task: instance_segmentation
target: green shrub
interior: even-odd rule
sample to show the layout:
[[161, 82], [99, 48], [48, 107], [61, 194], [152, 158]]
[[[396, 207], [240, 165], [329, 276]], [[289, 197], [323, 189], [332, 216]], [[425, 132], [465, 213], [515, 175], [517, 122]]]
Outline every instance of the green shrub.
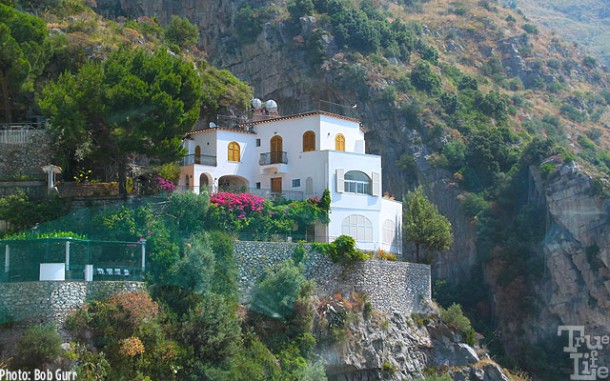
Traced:
[[539, 32], [538, 28], [535, 25], [531, 24], [524, 24], [522, 27], [527, 33], [532, 34], [538, 34]]
[[574, 107], [570, 105], [566, 104], [564, 104], [560, 107], [560, 111], [562, 115], [573, 121], [578, 123], [582, 123], [586, 121], [587, 119], [587, 114], [578, 110]]
[[592, 68], [596, 67], [597, 63], [597, 61], [594, 57], [590, 56], [585, 56], [583, 60], [583, 65], [587, 67], [588, 68]]
[[49, 365], [55, 362], [62, 352], [61, 345], [62, 340], [54, 324], [49, 324], [45, 325], [39, 325], [31, 327], [19, 338], [16, 344], [16, 353], [13, 359], [12, 365], [13, 369], [31, 370], [36, 369], [44, 369]]
[[396, 373], [397, 369], [394, 365], [387, 361], [383, 361], [385, 362], [382, 365], [382, 372], [390, 374], [392, 374]]
[[306, 253], [306, 250], [300, 242], [295, 248], [293, 252], [292, 257], [293, 260], [297, 265], [301, 263], [305, 257]]
[[413, 69], [410, 76], [411, 82], [417, 89], [427, 92], [431, 94], [437, 94], [440, 92], [441, 84], [441, 78], [437, 74], [433, 72], [431, 65], [424, 61], [420, 61]]
[[548, 163], [540, 166], [540, 173], [543, 179], [548, 179], [550, 174], [555, 171], [556, 167], [555, 164], [549, 163]]
[[335, 263], [351, 263], [368, 259], [368, 256], [355, 248], [355, 242], [353, 238], [345, 235], [341, 235], [333, 242], [329, 244], [319, 244], [321, 243], [314, 244], [314, 248], [320, 251], [324, 254], [330, 257], [331, 260]]
[[241, 6], [236, 15], [235, 21], [237, 33], [242, 43], [251, 43], [255, 41], [263, 29], [262, 24], [257, 13], [248, 5], [246, 4]]
[[591, 140], [597, 143], [599, 142], [599, 140], [603, 134], [602, 130], [601, 130], [597, 128], [589, 128], [585, 133]]
[[586, 150], [589, 150], [594, 152], [596, 151], [596, 147], [595, 144], [584, 136], [583, 135], [579, 135], [581, 136], [578, 136], [577, 141], [582, 148]]
[[479, 215], [483, 212], [489, 208], [489, 202], [484, 199], [481, 195], [474, 193], [468, 193], [462, 202], [462, 207], [467, 215], [472, 218]]
[[181, 47], [191, 47], [197, 44], [199, 35], [199, 32], [197, 26], [192, 24], [187, 18], [182, 18], [173, 14], [171, 17], [170, 23], [166, 29], [165, 35], [169, 42], [180, 46]]
[[[443, 322], [448, 325], [456, 329], [462, 336], [465, 342], [471, 345], [474, 344], [474, 337], [471, 326], [470, 321], [463, 313], [462, 309], [460, 305], [453, 303], [449, 308], [445, 309], [441, 307], [440, 310], [440, 317]], [[467, 340], [472, 339], [471, 343], [467, 342]]]
[[277, 319], [284, 320], [291, 316], [295, 308], [295, 303], [298, 299], [303, 289], [307, 286], [308, 282], [305, 278], [300, 267], [296, 265], [293, 261], [289, 260], [266, 269], [266, 270], [261, 278], [256, 283], [252, 290], [250, 307], [257, 312]]

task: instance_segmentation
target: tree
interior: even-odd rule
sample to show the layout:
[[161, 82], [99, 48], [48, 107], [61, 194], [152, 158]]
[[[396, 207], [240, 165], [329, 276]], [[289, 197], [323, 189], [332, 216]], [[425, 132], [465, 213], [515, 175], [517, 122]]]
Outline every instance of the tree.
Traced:
[[68, 161], [73, 162], [87, 158], [116, 169], [119, 183], [119, 192], [125, 195], [127, 165], [130, 156], [136, 154], [146, 155], [163, 163], [177, 160], [182, 152], [180, 138], [184, 132], [188, 131], [198, 117], [202, 93], [202, 81], [191, 64], [162, 50], [152, 53], [139, 49], [134, 51], [121, 47], [102, 64], [87, 63], [77, 74], [64, 73], [58, 81], [45, 87], [39, 104], [52, 123], [51, 133], [57, 142], [59, 150]]
[[435, 73], [434, 73], [431, 65], [424, 61], [419, 61], [412, 71], [410, 76], [411, 82], [416, 88], [420, 90], [425, 91], [431, 94], [436, 94], [440, 92], [441, 82], [441, 78]]
[[13, 96], [28, 88], [44, 66], [47, 58], [45, 44], [45, 40], [47, 36], [47, 30], [43, 20], [21, 12], [7, 5], [0, 3], [0, 92], [2, 96], [6, 122], [11, 123], [13, 118], [11, 100]]
[[300, 267], [290, 260], [289, 260], [266, 269], [262, 278], [255, 285], [251, 293], [252, 299], [250, 307], [254, 310], [260, 313], [277, 319], [284, 320], [291, 316], [295, 308], [295, 302], [298, 300], [302, 290], [306, 287], [308, 282], [305, 278]]
[[199, 36], [199, 32], [196, 25], [194, 25], [186, 18], [181, 18], [173, 14], [171, 17], [170, 23], [166, 29], [165, 34], [168, 41], [177, 45], [182, 48], [195, 46], [197, 44]]
[[52, 323], [45, 325], [38, 325], [28, 328], [16, 343], [16, 353], [12, 364], [15, 369], [32, 370], [36, 368], [43, 369], [50, 364], [52, 364], [62, 352], [61, 345], [62, 339], [58, 332], [55, 325]]
[[429, 250], [447, 250], [453, 242], [453, 237], [451, 224], [447, 218], [440, 214], [436, 206], [430, 202], [423, 192], [421, 185], [407, 195], [407, 204], [405, 216], [404, 231], [406, 241], [415, 243], [416, 249], [416, 261], [419, 261], [419, 254], [420, 244]]

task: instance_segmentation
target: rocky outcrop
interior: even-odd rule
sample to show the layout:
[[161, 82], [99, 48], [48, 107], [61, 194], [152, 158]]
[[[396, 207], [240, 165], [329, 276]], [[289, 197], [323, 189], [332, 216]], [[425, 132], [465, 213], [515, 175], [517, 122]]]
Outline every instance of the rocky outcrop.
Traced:
[[420, 327], [414, 320], [399, 313], [381, 315], [374, 313], [366, 318], [360, 318], [350, 323], [343, 341], [324, 342], [324, 335], [317, 326], [318, 336], [322, 336], [322, 344], [318, 348], [318, 352], [325, 364], [329, 380], [338, 381], [375, 381], [379, 380], [390, 381], [414, 380], [424, 378], [423, 374], [432, 369], [441, 372], [449, 371], [454, 380], [508, 381], [507, 377], [496, 364], [488, 360], [481, 361], [473, 348], [462, 342], [461, 338], [450, 328], [433, 317]]
[[[539, 252], [545, 268], [541, 277], [528, 292], [535, 314], [519, 323], [498, 315], [499, 325], [507, 348], [516, 348], [524, 344], [531, 345], [555, 339], [560, 325], [583, 326], [587, 334], [603, 336], [609, 334], [610, 320], [610, 227], [608, 218], [610, 210], [610, 200], [599, 195], [604, 186], [600, 179], [594, 179], [574, 162], [558, 165], [556, 170], [545, 180], [541, 177], [537, 167], [530, 167], [533, 185], [530, 191], [530, 199], [540, 203], [547, 209], [546, 233]], [[609, 360], [608, 346], [604, 346], [605, 359], [602, 363]], [[567, 334], [562, 340], [564, 346], [568, 345]], [[495, 292], [498, 301], [504, 299]], [[561, 346], [555, 350], [561, 352]]]

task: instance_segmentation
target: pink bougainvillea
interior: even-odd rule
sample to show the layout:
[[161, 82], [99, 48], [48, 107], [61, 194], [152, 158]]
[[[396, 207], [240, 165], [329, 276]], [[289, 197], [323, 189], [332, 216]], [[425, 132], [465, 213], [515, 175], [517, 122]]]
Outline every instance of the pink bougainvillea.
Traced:
[[163, 192], [172, 193], [176, 188], [176, 187], [172, 181], [165, 179], [161, 177], [156, 177], [154, 180], [155, 184], [157, 184]]
[[248, 193], [237, 194], [226, 192], [220, 192], [210, 197], [210, 203], [213, 204], [224, 207], [232, 211], [240, 211], [239, 216], [245, 217], [245, 213], [250, 212], [255, 212], [262, 213], [264, 201], [266, 201], [262, 198]]

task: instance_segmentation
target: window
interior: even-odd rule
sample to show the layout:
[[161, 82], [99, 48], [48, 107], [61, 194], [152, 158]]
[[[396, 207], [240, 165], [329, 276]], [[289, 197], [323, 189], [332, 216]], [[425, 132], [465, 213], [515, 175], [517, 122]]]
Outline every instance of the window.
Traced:
[[236, 142], [230, 142], [228, 146], [228, 161], [237, 162], [241, 161], [240, 160], [240, 147], [238, 143]]
[[345, 137], [341, 134], [337, 134], [335, 140], [335, 150], [338, 151], [345, 151]]
[[303, 152], [315, 151], [315, 133], [312, 131], [306, 131], [303, 135]]
[[313, 180], [311, 177], [307, 177], [305, 187], [305, 192], [306, 194], [310, 194], [313, 193]]
[[256, 182], [256, 189], [261, 189], [261, 183], [260, 182]]
[[260, 147], [261, 145], [261, 139], [256, 139], [256, 147]]
[[348, 235], [355, 239], [356, 241], [371, 242], [373, 241], [373, 233], [372, 224], [370, 220], [366, 217], [362, 215], [353, 214], [344, 218], [342, 224], [342, 235]]
[[281, 137], [282, 136], [276, 135], [271, 138], [270, 143], [270, 156], [271, 164], [281, 163], [282, 161], [283, 141]]
[[391, 220], [387, 219], [384, 221], [383, 228], [383, 243], [390, 244], [394, 243], [394, 241], [396, 237], [396, 232], [395, 223]]
[[292, 186], [293, 188], [297, 188], [301, 186], [300, 183], [300, 179], [293, 179], [292, 182]]
[[201, 148], [198, 144], [195, 148], [195, 156], [194, 160], [195, 164], [201, 164]]
[[344, 190], [345, 192], [366, 194], [370, 194], [370, 180], [368, 176], [364, 172], [356, 171], [350, 171], [345, 173], [344, 178]]

